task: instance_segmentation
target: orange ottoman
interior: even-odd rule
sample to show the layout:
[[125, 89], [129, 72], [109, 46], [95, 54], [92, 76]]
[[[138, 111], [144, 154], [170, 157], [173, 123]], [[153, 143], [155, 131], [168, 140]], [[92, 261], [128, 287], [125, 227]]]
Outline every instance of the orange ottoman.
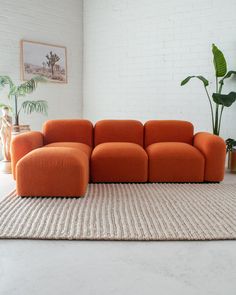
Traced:
[[174, 142], [164, 142], [160, 143], [156, 143], [149, 145], [146, 149], [149, 159], [149, 181], [152, 182], [204, 182], [204, 171], [205, 161], [204, 157], [200, 151], [191, 145], [186, 143]]
[[43, 147], [32, 151], [23, 157], [16, 165], [16, 172], [17, 194], [21, 196], [44, 196], [51, 197], [49, 196], [68, 197], [77, 197], [82, 196], [85, 194], [89, 178], [89, 156], [83, 151], [81, 151], [76, 148], [66, 147], [55, 147], [51, 148], [47, 147]]
[[148, 160], [147, 155], [144, 149], [139, 145], [134, 143], [122, 142], [112, 142], [108, 143], [102, 143], [95, 147], [92, 153], [91, 160], [91, 176], [93, 182], [147, 182], [148, 166]]

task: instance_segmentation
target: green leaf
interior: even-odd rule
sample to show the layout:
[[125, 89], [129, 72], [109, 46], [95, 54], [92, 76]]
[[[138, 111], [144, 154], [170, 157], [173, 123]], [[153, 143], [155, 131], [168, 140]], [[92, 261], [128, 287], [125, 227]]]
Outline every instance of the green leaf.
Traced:
[[233, 149], [236, 145], [236, 140], [232, 139], [233, 138], [229, 138], [224, 142], [226, 143], [227, 151], [228, 152], [233, 150]]
[[181, 82], [181, 86], [182, 86], [189, 82], [189, 80], [193, 78], [197, 78], [202, 81], [205, 87], [209, 85], [209, 81], [204, 77], [200, 75], [198, 76], [189, 76], [186, 78]]
[[214, 64], [216, 77], [224, 77], [227, 72], [227, 64], [225, 58], [223, 54], [217, 47], [215, 44], [212, 44], [213, 62]]
[[231, 77], [232, 75], [236, 75], [236, 71], [230, 71], [218, 82], [223, 85], [224, 84], [224, 80]]
[[12, 96], [16, 95], [16, 92], [17, 88], [14, 84], [10, 89], [9, 94], [8, 92], [8, 96], [9, 100]]
[[213, 95], [212, 96], [215, 103], [221, 105], [225, 107], [230, 107], [236, 100], [236, 92], [230, 92], [230, 93], [226, 95], [226, 94], [213, 93]]
[[47, 115], [48, 103], [44, 100], [31, 101], [27, 100], [22, 103], [22, 109], [23, 109], [25, 113], [30, 114], [33, 112], [40, 113]]
[[205, 87], [209, 85], [209, 81], [205, 78], [202, 76], [196, 76], [196, 78], [200, 79], [203, 83]]
[[0, 86], [1, 88], [5, 86], [5, 85], [9, 85], [10, 89], [11, 90], [14, 85], [10, 77], [8, 76], [0, 76]]
[[188, 83], [191, 78], [196, 77], [194, 76], [188, 76], [188, 77], [183, 80], [182, 79], [181, 86], [182, 86]]
[[38, 83], [41, 82], [46, 82], [47, 80], [41, 76], [36, 76], [34, 77], [28, 81], [18, 86], [16, 90], [16, 95], [19, 96], [26, 96], [28, 94], [32, 93], [36, 88]]

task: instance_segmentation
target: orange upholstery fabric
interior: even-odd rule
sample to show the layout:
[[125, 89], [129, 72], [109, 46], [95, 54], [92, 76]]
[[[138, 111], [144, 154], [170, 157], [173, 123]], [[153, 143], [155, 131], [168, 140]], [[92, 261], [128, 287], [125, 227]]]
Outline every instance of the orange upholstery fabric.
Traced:
[[145, 147], [149, 146], [151, 144], [161, 142], [181, 142], [185, 143], [192, 144], [193, 140], [193, 125], [189, 122], [185, 121], [173, 120], [150, 120], [152, 121], [147, 121], [144, 126], [145, 140]]
[[19, 135], [12, 139], [11, 146], [11, 155], [12, 171], [14, 179], [16, 178], [16, 165], [19, 160], [31, 151], [35, 149], [43, 146], [43, 134], [39, 132], [33, 131], [29, 132], [27, 132]]
[[70, 142], [55, 142], [57, 143], [52, 143], [44, 146], [47, 147], [53, 147], [51, 148], [58, 147], [68, 147], [78, 149], [79, 151], [83, 151], [88, 157], [90, 157], [92, 149], [91, 147], [87, 145], [82, 143]]
[[194, 137], [194, 146], [204, 155], [205, 159], [205, 173], [204, 180], [207, 181], [222, 181], [224, 177], [225, 169], [226, 147], [224, 140], [218, 136], [205, 132], [199, 132], [201, 133], [197, 133]]
[[85, 194], [89, 178], [89, 158], [85, 153], [74, 148], [58, 147], [52, 148], [43, 148], [37, 149], [29, 153], [17, 163], [16, 170], [17, 190], [17, 194], [21, 196], [60, 196], [64, 197], [75, 196], [82, 196]]
[[141, 146], [143, 146], [143, 125], [141, 122], [134, 120], [104, 120], [97, 122], [94, 128], [94, 140], [95, 146], [102, 143], [107, 142], [126, 142], [135, 143]]
[[185, 143], [171, 142], [165, 143], [156, 143], [149, 145], [146, 149], [149, 159], [149, 181], [152, 182], [202, 182], [204, 179], [204, 166], [205, 162], [204, 157], [199, 150], [190, 145]]
[[55, 142], [78, 142], [86, 144], [92, 147], [93, 145], [93, 126], [91, 122], [87, 120], [49, 120], [44, 124], [43, 128], [44, 140], [44, 144], [47, 144]]
[[104, 143], [96, 146], [92, 153], [91, 160], [91, 176], [93, 182], [146, 182], [148, 173], [148, 159], [147, 155], [145, 151], [140, 145], [132, 143], [120, 142], [113, 142], [111, 143]]
[[[90, 173], [92, 182], [188, 182], [219, 181], [223, 180], [225, 168], [226, 147], [223, 139], [217, 136], [203, 132], [193, 135], [193, 127], [191, 123], [184, 121], [163, 121], [155, 120], [149, 121], [143, 126], [141, 122], [134, 120], [104, 120], [97, 122], [94, 128], [91, 122], [86, 120], [52, 120], [45, 123], [43, 133], [37, 132], [27, 132], [16, 137], [12, 140], [11, 151], [13, 174], [16, 179], [17, 187], [17, 193], [22, 196], [81, 196], [85, 195]], [[142, 147], [145, 140], [146, 150]], [[95, 146], [93, 150], [93, 136]]]

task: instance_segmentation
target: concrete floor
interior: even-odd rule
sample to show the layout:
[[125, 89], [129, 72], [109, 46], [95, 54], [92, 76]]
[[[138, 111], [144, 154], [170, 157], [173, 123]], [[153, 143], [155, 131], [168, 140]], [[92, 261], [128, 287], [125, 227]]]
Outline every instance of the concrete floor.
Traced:
[[[141, 242], [55, 241], [5, 240], [0, 240], [0, 295], [67, 295], [78, 294], [85, 295], [89, 294], [136, 295], [163, 294], [202, 295], [236, 295], [236, 241], [188, 242]], [[14, 188], [14, 183], [9, 175], [0, 174], [0, 200]], [[226, 174], [225, 183], [236, 183], [236, 175]]]

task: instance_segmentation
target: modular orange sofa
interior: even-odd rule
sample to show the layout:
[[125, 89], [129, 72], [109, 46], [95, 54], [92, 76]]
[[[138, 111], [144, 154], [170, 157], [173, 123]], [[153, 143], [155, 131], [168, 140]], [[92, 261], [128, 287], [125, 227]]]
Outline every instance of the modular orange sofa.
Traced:
[[50, 120], [44, 124], [42, 132], [30, 132], [22, 134], [14, 138], [11, 145], [13, 175], [16, 180], [17, 194], [21, 196], [50, 196], [71, 197], [84, 196], [89, 182], [136, 182], [140, 183], [151, 182], [221, 182], [224, 177], [226, 148], [223, 138], [202, 131], [194, 135], [193, 125], [189, 122], [170, 120], [151, 120], [143, 124], [136, 120], [104, 120], [97, 122], [94, 127], [89, 120]]

